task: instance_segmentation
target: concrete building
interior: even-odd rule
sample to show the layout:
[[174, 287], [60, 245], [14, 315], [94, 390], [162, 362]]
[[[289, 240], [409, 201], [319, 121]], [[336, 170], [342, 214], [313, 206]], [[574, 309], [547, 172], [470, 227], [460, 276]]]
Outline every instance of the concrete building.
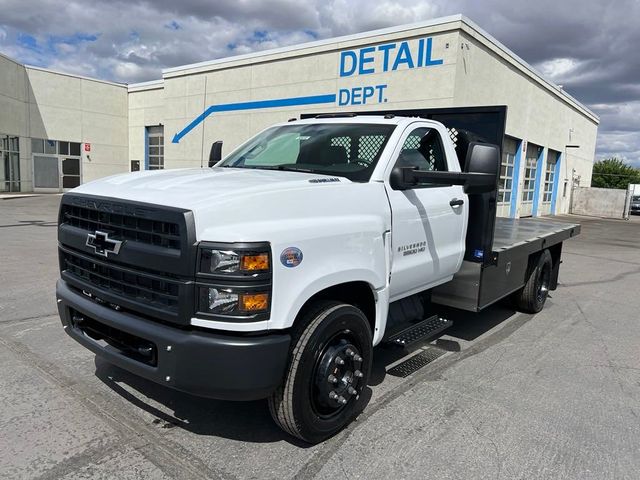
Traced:
[[[118, 171], [206, 166], [210, 143], [222, 139], [227, 153], [248, 137], [275, 122], [282, 122], [301, 113], [495, 105], [508, 105], [498, 209], [500, 215], [514, 217], [567, 212], [574, 177], [583, 186], [590, 185], [599, 118], [570, 95], [541, 76], [517, 56], [468, 19], [459, 15], [425, 22], [167, 69], [160, 80], [125, 86], [59, 74], [22, 66], [2, 57], [0, 102], [9, 102], [12, 115], [0, 110], [0, 133], [8, 135], [9, 140], [19, 137], [20, 190], [37, 190], [41, 159], [31, 145], [40, 146], [31, 138], [53, 139], [91, 145], [91, 152], [82, 152], [79, 181], [83, 182]], [[60, 164], [60, 189], [72, 184], [65, 180], [64, 165]]]
[[0, 54], [0, 184], [0, 191], [27, 191], [56, 192], [94, 179], [128, 170], [128, 94], [126, 85], [59, 73], [34, 67], [24, 66]]

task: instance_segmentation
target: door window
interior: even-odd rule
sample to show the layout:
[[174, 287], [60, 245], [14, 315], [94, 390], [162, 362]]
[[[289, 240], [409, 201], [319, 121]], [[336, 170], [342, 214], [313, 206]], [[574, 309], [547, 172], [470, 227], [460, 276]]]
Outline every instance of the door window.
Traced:
[[542, 148], [536, 145], [530, 143], [527, 147], [524, 177], [523, 192], [522, 203], [533, 203], [534, 198], [536, 174], [538, 161]]
[[148, 169], [151, 170], [164, 169], [164, 126], [151, 126], [147, 127], [148, 141], [147, 149]]
[[63, 188], [74, 188], [80, 185], [80, 160], [77, 158], [63, 158], [62, 161], [62, 184]]
[[[436, 130], [426, 127], [421, 127], [413, 130], [407, 137], [400, 152], [396, 166], [417, 168], [421, 170], [434, 171], [448, 171], [443, 145], [439, 134]], [[418, 186], [430, 186], [435, 185], [425, 180], [418, 183]]]
[[549, 150], [547, 160], [545, 174], [544, 188], [543, 195], [543, 203], [551, 203], [552, 197], [553, 187], [555, 183], [556, 170], [556, 166], [559, 155], [559, 152]]
[[501, 164], [500, 177], [498, 187], [498, 196], [497, 200], [499, 204], [509, 204], [511, 201], [511, 197], [513, 189], [513, 178], [514, 174], [515, 158], [518, 147], [518, 143], [515, 139], [509, 138], [505, 138]]

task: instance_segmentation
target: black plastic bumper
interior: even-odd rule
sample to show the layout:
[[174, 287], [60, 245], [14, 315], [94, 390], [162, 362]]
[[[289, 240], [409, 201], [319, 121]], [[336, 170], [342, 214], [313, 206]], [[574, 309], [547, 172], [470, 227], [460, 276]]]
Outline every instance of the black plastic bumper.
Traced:
[[[288, 334], [272, 334], [257, 336], [224, 335], [174, 328], [100, 305], [72, 289], [64, 281], [59, 280], [56, 287], [59, 314], [66, 332], [78, 342], [115, 365], [136, 375], [178, 390], [205, 397], [230, 400], [253, 400], [268, 397], [282, 381], [287, 361], [290, 338]], [[72, 319], [72, 311], [77, 316], [84, 316], [109, 328], [150, 342], [155, 346], [154, 365], [139, 360], [116, 348], [93, 339], [83, 332]]]

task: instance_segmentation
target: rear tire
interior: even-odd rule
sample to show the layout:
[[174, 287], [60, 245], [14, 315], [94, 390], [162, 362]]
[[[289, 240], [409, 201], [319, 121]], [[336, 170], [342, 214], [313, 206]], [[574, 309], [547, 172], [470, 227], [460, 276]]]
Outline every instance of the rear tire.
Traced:
[[529, 274], [524, 287], [514, 294], [514, 301], [516, 308], [527, 313], [539, 313], [543, 308], [547, 298], [551, 281], [552, 269], [552, 258], [549, 250], [544, 250], [539, 256], [530, 263], [528, 270]]
[[294, 331], [290, 361], [284, 382], [269, 398], [269, 409], [274, 420], [284, 431], [309, 443], [318, 443], [342, 430], [364, 409], [365, 400], [362, 394], [370, 375], [373, 349], [371, 328], [365, 315], [355, 306], [333, 301], [321, 301], [312, 305], [298, 321]]

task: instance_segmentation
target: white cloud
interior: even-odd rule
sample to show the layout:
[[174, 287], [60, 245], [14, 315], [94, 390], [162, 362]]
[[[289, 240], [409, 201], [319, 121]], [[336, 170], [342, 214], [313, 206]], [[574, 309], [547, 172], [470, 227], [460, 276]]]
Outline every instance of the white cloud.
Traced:
[[548, 60], [537, 65], [538, 70], [544, 75], [555, 81], [570, 73], [575, 70], [579, 63], [576, 59], [568, 58], [557, 58]]

